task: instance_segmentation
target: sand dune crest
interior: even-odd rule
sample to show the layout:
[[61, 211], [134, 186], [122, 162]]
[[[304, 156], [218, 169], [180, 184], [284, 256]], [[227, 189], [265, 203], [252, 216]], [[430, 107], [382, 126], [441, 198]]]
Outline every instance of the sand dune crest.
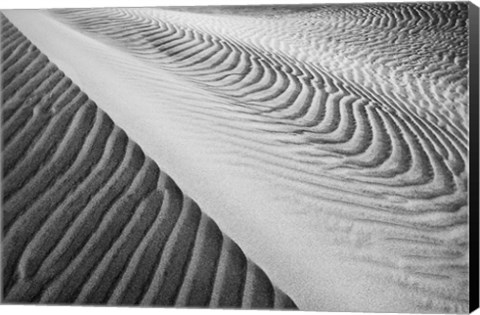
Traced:
[[[3, 292], [6, 303], [27, 303], [124, 304], [267, 308], [295, 308], [294, 303], [282, 292], [273, 286], [263, 271], [245, 257], [241, 249], [177, 187], [170, 177], [161, 171], [124, 132], [54, 65], [2, 15], [2, 96], [4, 165], [3, 170]], [[257, 300], [252, 302], [252, 291], [256, 292]]]

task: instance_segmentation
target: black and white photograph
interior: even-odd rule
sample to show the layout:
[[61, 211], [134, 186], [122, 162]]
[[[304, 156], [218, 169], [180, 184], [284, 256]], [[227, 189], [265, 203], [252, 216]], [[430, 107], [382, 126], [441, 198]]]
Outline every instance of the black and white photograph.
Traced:
[[478, 6], [470, 2], [385, 2], [189, 5], [161, 5], [153, 6], [68, 7], [0, 9], [1, 93], [1, 304], [40, 305], [305, 311], [461, 314], [478, 308]]

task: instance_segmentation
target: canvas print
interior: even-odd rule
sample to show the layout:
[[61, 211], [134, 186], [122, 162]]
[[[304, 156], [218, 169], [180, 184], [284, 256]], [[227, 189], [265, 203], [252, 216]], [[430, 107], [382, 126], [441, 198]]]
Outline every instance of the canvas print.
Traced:
[[2, 303], [17, 304], [106, 305], [264, 309], [293, 309], [313, 311], [459, 313], [470, 311], [469, 147], [470, 143], [469, 33], [471, 4], [462, 2], [424, 3], [315, 4], [307, 5], [101, 8], [26, 10], [2, 10], [1, 15]]

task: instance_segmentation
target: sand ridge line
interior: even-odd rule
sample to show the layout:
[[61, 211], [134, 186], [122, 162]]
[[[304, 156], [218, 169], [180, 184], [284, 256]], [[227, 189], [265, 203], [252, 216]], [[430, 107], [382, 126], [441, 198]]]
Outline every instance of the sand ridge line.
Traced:
[[[274, 287], [261, 269], [247, 259], [240, 248], [218, 229], [217, 225], [199, 209], [195, 202], [184, 195], [172, 180], [131, 141], [122, 130], [42, 54], [2, 15], [2, 42], [14, 36], [18, 46], [37, 53], [31, 58], [21, 58], [25, 53], [24, 49], [13, 49], [5, 44], [2, 51], [2, 71], [3, 113], [9, 123], [2, 125], [2, 132], [8, 136], [3, 155], [19, 154], [9, 159], [12, 163], [4, 164], [3, 193], [3, 293], [6, 302], [74, 303], [83, 304], [130, 304], [266, 308], [295, 308], [293, 302], [281, 291]], [[156, 274], [163, 273], [162, 278], [155, 280], [139, 277], [146, 269]], [[260, 290], [261, 300], [252, 301], [251, 290]], [[256, 284], [244, 290], [245, 279], [252, 279]], [[238, 279], [236, 285], [224, 280], [232, 277]], [[33, 102], [27, 101], [36, 95], [40, 96]], [[138, 286], [144, 286], [146, 290], [137, 290]]]

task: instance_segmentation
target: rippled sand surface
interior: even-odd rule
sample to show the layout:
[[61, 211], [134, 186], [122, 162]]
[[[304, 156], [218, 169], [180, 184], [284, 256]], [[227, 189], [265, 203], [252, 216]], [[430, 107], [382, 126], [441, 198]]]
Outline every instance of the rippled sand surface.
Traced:
[[94, 303], [229, 307], [297, 307], [303, 310], [444, 312], [455, 313], [468, 311], [468, 28], [468, 7], [464, 3], [342, 5], [270, 7], [237, 7], [61, 9], [44, 11], [5, 11], [2, 21], [3, 245], [4, 297], [11, 302]]

